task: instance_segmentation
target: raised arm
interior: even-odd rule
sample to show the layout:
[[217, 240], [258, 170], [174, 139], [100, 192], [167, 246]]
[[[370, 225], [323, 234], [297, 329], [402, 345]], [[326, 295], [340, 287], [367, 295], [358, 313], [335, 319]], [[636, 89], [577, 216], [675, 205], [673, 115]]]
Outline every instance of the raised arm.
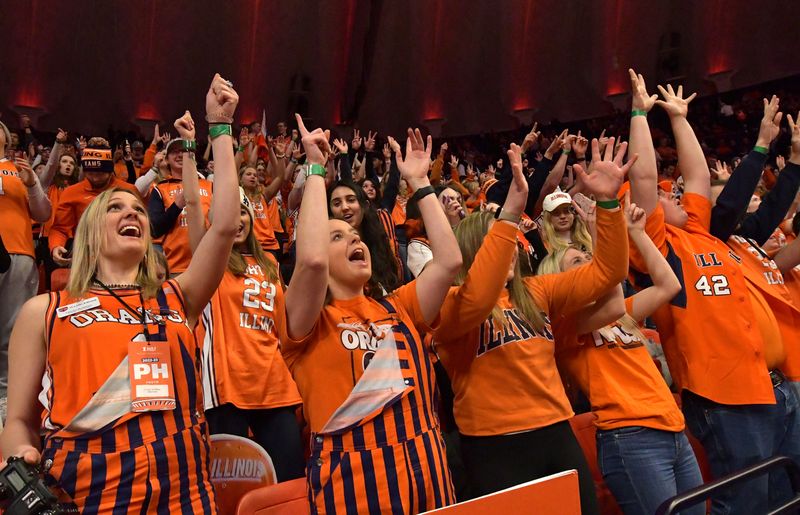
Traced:
[[399, 144], [389, 135], [387, 144], [390, 148], [390, 153], [388, 159], [390, 164], [389, 165], [388, 176], [381, 200], [381, 206], [390, 213], [391, 213], [394, 208], [399, 191], [400, 173], [396, 161], [392, 157], [391, 151], [396, 145], [399, 149]]
[[658, 87], [664, 99], [655, 101], [668, 113], [676, 144], [679, 164], [684, 181], [684, 192], [697, 194], [710, 199], [710, 172], [702, 149], [692, 128], [687, 119], [689, 103], [696, 97], [696, 92], [684, 99], [682, 86], [678, 86], [677, 92], [668, 84], [666, 89], [659, 85]]
[[594, 258], [589, 264], [576, 268], [564, 273], [539, 276], [531, 280], [538, 299], [548, 302], [550, 318], [554, 320], [556, 316], [563, 316], [576, 312], [623, 281], [627, 273], [628, 263], [628, 247], [624, 219], [616, 197], [625, 175], [637, 158], [635, 154], [623, 167], [622, 163], [627, 147], [627, 143], [622, 143], [616, 156], [612, 156], [614, 148], [614, 138], [611, 138], [605, 150], [605, 159], [600, 159], [599, 145], [596, 139], [592, 141], [592, 159], [588, 175], [579, 164], [575, 166], [576, 172], [584, 184], [588, 192], [594, 194], [597, 201], [597, 244]]
[[285, 159], [278, 159], [275, 153], [274, 148], [270, 147], [268, 151], [269, 153], [269, 160], [268, 171], [271, 171], [272, 181], [264, 189], [262, 193], [265, 202], [269, 202], [281, 189], [284, 179], [286, 171]]
[[634, 70], [629, 69], [632, 93], [632, 105], [629, 142], [629, 149], [632, 154], [638, 154], [639, 158], [630, 171], [632, 201], [649, 214], [656, 208], [658, 201], [656, 154], [648, 122], [647, 115], [655, 103], [658, 95], [648, 95], [644, 78], [641, 74], [637, 75]]
[[206, 118], [213, 126], [210, 132], [227, 127], [227, 131], [212, 137], [211, 142], [215, 158], [215, 186], [212, 198], [213, 222], [195, 251], [187, 270], [177, 278], [186, 302], [187, 317], [191, 319], [197, 318], [217, 288], [227, 266], [228, 259], [239, 224], [239, 201], [237, 172], [235, 168], [230, 126], [239, 96], [229, 83], [216, 73], [206, 96]]
[[27, 189], [28, 199], [28, 205], [32, 220], [39, 222], [45, 222], [49, 220], [52, 212], [52, 206], [49, 198], [41, 187], [39, 180], [28, 161], [27, 156], [22, 158], [17, 158], [15, 162], [20, 179]]
[[296, 227], [296, 257], [294, 271], [285, 296], [287, 324], [287, 333], [292, 340], [300, 340], [309, 334], [316, 322], [324, 305], [328, 282], [328, 258], [330, 238], [324, 172], [324, 168], [330, 148], [327, 131], [318, 128], [311, 132], [307, 130], [300, 115], [295, 114], [297, 121], [309, 171], [303, 184], [301, 207]]
[[520, 147], [513, 143], [508, 152], [513, 179], [502, 208], [503, 219], [495, 222], [491, 227], [474, 258], [473, 262], [461, 266], [468, 266], [462, 285], [451, 289], [441, 308], [439, 325], [437, 329], [437, 334], [446, 335], [448, 342], [473, 329], [486, 320], [494, 308], [506, 283], [509, 270], [517, 248], [516, 239], [518, 224], [510, 220], [519, 218], [525, 208], [528, 195], [528, 185], [522, 170]]
[[[736, 168], [734, 173], [730, 175], [712, 210], [710, 230], [711, 234], [725, 242], [734, 233], [745, 215], [748, 205], [761, 177], [767, 157], [768, 148], [779, 132], [779, 126], [782, 115], [778, 110], [779, 106], [779, 100], [774, 94], [770, 101], [764, 100], [764, 113], [761, 121], [758, 138], [755, 147], [741, 162]], [[766, 240], [773, 231], [758, 231], [758, 226], [764, 225], [760, 222], [764, 214], [760, 214], [754, 219], [748, 216], [748, 227], [744, 229], [746, 237], [755, 237], [755, 232], [766, 233]]]
[[764, 244], [784, 219], [789, 211], [800, 187], [800, 120], [796, 123], [789, 114], [787, 118], [791, 132], [791, 145], [790, 156], [779, 176], [775, 185], [764, 198], [755, 213], [744, 218], [735, 233], [742, 236], [754, 239], [760, 245]]
[[59, 128], [57, 133], [55, 142], [51, 150], [51, 152], [42, 175], [39, 176], [40, 182], [44, 190], [47, 190], [56, 174], [60, 165], [59, 161], [61, 157], [62, 146], [67, 140], [67, 133]]
[[675, 273], [652, 241], [645, 232], [646, 216], [643, 210], [630, 202], [630, 197], [626, 194], [625, 205], [625, 211], [629, 237], [630, 241], [634, 244], [647, 267], [647, 272], [654, 284], [634, 295], [631, 315], [635, 320], [640, 321], [649, 316], [662, 305], [670, 301], [681, 289], [681, 285]]
[[[200, 200], [199, 184], [194, 153], [189, 151], [183, 151], [183, 166], [182, 183], [188, 228], [190, 249], [194, 253], [203, 237], [206, 231], [205, 218]], [[196, 135], [194, 122], [188, 109], [182, 117], [176, 120], [174, 125], [181, 139], [188, 141], [195, 141]]]
[[446, 294], [462, 264], [461, 253], [453, 231], [433, 191], [427, 175], [430, 159], [432, 139], [429, 134], [426, 145], [418, 128], [413, 131], [409, 128], [405, 159], [399, 152], [396, 156], [398, 168], [411, 189], [415, 191], [425, 188], [427, 193], [418, 200], [418, 206], [425, 226], [433, 257], [416, 279], [416, 289], [421, 312], [427, 324], [431, 324], [436, 319]]

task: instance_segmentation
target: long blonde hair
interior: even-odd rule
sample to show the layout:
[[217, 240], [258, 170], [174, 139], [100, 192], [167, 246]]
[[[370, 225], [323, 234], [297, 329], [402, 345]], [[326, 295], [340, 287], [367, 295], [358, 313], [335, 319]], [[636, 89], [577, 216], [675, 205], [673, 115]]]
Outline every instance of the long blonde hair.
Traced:
[[570, 232], [571, 243], [567, 242], [560, 238], [554, 228], [551, 220], [552, 216], [550, 212], [544, 211], [542, 218], [542, 231], [543, 241], [548, 248], [552, 250], [566, 249], [573, 245], [577, 245], [583, 248], [582, 250], [592, 250], [592, 241], [591, 236], [585, 223], [577, 214], [573, 214], [574, 219]]
[[[580, 252], [586, 251], [573, 244], [550, 252], [540, 263], [537, 271], [537, 275], [542, 275], [559, 273], [563, 272], [561, 264], [566, 253], [570, 248]], [[632, 335], [643, 343], [647, 341], [637, 321], [626, 312], [617, 322], [623, 330]], [[607, 341], [615, 341], [617, 336], [613, 334], [612, 323], [597, 330], [596, 331]]]
[[[247, 215], [250, 219], [250, 228], [245, 243], [248, 253], [252, 255], [256, 262], [262, 269], [266, 277], [274, 283], [279, 281], [279, 276], [277, 267], [273, 261], [267, 258], [255, 236], [254, 225], [254, 220], [249, 210]], [[240, 250], [234, 245], [231, 251], [228, 262], [228, 270], [235, 275], [240, 276], [245, 274], [247, 266], [244, 256]]]
[[[490, 224], [493, 220], [493, 212], [476, 212], [469, 215], [456, 226], [455, 233], [462, 255], [463, 262], [462, 267], [455, 279], [455, 284], [459, 285], [463, 284], [469, 271], [489, 229]], [[545, 327], [545, 318], [541, 309], [537, 306], [534, 298], [524, 282], [520, 269], [520, 259], [516, 260], [514, 271], [514, 276], [508, 285], [509, 297], [512, 304], [523, 318], [537, 331]], [[502, 326], [505, 322], [500, 306], [495, 305], [491, 315], [494, 322]]]
[[[112, 188], [103, 192], [92, 201], [82, 215], [75, 232], [73, 251], [72, 267], [66, 289], [70, 296], [78, 298], [83, 296], [89, 289], [96, 274], [101, 250], [105, 240], [105, 226], [104, 219], [112, 196], [116, 193], [122, 192], [138, 198], [130, 191], [120, 188]], [[145, 209], [146, 222], [142, 228], [142, 236], [146, 243], [145, 255], [139, 265], [136, 282], [142, 289], [142, 293], [145, 298], [153, 298], [161, 285], [158, 279], [158, 270], [159, 264], [156, 250], [153, 246], [150, 234], [150, 222]]]

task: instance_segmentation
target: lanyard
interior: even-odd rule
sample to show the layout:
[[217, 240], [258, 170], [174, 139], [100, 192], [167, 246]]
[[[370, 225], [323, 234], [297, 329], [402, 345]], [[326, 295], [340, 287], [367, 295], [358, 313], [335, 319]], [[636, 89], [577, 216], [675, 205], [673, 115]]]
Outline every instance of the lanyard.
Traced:
[[[147, 341], [151, 341], [150, 335], [147, 326], [145, 305], [141, 290], [138, 291], [141, 307], [139, 319], [143, 329], [144, 336]], [[105, 284], [95, 277], [93, 280], [103, 288], [134, 315], [137, 311], [133, 308], [110, 288]], [[160, 324], [164, 322], [159, 322]]]

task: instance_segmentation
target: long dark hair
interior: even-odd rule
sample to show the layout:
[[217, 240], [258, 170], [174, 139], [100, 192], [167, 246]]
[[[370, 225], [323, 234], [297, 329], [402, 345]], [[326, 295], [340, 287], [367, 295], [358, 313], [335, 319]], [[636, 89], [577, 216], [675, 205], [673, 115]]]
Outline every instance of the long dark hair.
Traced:
[[[79, 164], [76, 158], [72, 154], [64, 152], [60, 155], [56, 164], [57, 169], [52, 182], [59, 190], [78, 182], [79, 172]], [[73, 170], [71, 175], [67, 176], [60, 174], [60, 160], [66, 156], [73, 160]]]
[[357, 229], [363, 242], [367, 245], [371, 255], [372, 275], [367, 285], [366, 292], [370, 297], [377, 298], [383, 297], [383, 289], [389, 294], [401, 284], [396, 265], [396, 259], [390, 244], [385, 230], [374, 208], [371, 207], [361, 187], [353, 182], [345, 180], [340, 180], [333, 183], [327, 193], [329, 217], [334, 218], [331, 209], [331, 194], [337, 187], [345, 187], [353, 191], [362, 211], [362, 220], [360, 225]]
[[367, 202], [376, 209], [380, 209], [382, 205], [382, 195], [381, 186], [380, 182], [376, 183], [372, 178], [366, 177], [357, 182], [363, 192], [363, 187], [366, 182], [370, 182], [373, 186], [376, 192], [375, 200], [371, 200], [367, 199]]

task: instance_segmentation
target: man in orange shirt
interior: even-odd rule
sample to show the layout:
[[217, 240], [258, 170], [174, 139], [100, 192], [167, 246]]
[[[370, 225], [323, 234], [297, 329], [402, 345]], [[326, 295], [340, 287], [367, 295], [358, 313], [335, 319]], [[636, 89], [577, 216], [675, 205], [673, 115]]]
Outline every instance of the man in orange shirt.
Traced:
[[19, 309], [30, 298], [36, 294], [38, 287], [38, 273], [35, 262], [31, 219], [41, 222], [47, 221], [50, 217], [51, 207], [50, 201], [42, 189], [38, 179], [26, 159], [19, 159], [15, 163], [6, 158], [6, 145], [10, 138], [10, 134], [6, 126], [0, 121], [0, 221], [0, 238], [9, 256], [9, 268], [0, 275], [0, 418], [5, 419], [5, 401], [7, 385], [8, 359], [8, 346], [10, 334]]
[[81, 157], [81, 165], [85, 176], [84, 180], [65, 189], [61, 196], [49, 237], [49, 247], [54, 261], [62, 267], [69, 266], [71, 262], [70, 253], [67, 249], [67, 242], [72, 236], [82, 214], [92, 200], [105, 190], [116, 187], [128, 190], [139, 196], [138, 190], [132, 185], [115, 176], [111, 150], [106, 146], [99, 144], [94, 147], [89, 147], [84, 150]]
[[[659, 87], [665, 100], [658, 102], [668, 114], [675, 137], [685, 188], [680, 204], [671, 193], [659, 192], [655, 154], [646, 115], [657, 98], [647, 94], [643, 78], [632, 71], [633, 101], [631, 124], [631, 149], [640, 156], [630, 172], [632, 200], [647, 212], [646, 232], [671, 265], [683, 288], [668, 304], [661, 307], [653, 315], [676, 386], [682, 392], [682, 406], [687, 426], [705, 447], [714, 477], [720, 477], [773, 455], [779, 412], [769, 370], [778, 365], [772, 348], [776, 331], [767, 321], [769, 315], [748, 286], [739, 257], [722, 241], [710, 234], [711, 204], [710, 199], [710, 174], [702, 150], [687, 119], [688, 105], [695, 95], [683, 98], [682, 86], [676, 91]], [[747, 488], [725, 491], [714, 499], [712, 513], [762, 513], [766, 511], [769, 483], [767, 476], [748, 482]], [[639, 288], [648, 286], [647, 268], [640, 254], [631, 248], [631, 268]]]

